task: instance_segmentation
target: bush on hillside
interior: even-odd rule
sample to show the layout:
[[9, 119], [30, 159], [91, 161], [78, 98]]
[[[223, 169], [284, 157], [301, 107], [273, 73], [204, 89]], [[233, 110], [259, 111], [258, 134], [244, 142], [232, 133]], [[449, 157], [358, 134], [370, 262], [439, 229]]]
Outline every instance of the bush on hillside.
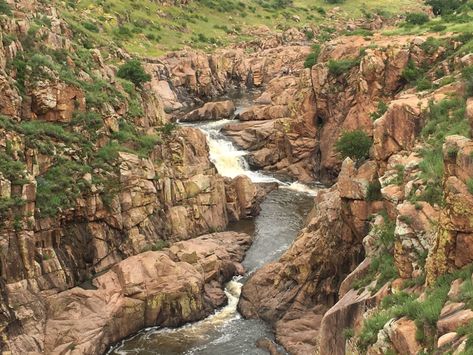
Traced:
[[0, 14], [4, 14], [10, 16], [12, 15], [12, 12], [9, 4], [4, 0], [0, 0]]
[[433, 11], [435, 15], [444, 15], [453, 13], [463, 5], [467, 3], [467, 0], [426, 0], [426, 4], [431, 6]]
[[406, 16], [406, 23], [414, 25], [421, 25], [428, 22], [429, 20], [428, 14], [420, 12], [418, 13], [408, 13]]
[[316, 64], [321, 51], [321, 49], [320, 45], [315, 45], [311, 48], [313, 49], [312, 51], [307, 57], [304, 63], [304, 67], [306, 68], [310, 68]]
[[344, 159], [348, 157], [359, 162], [369, 156], [369, 152], [373, 142], [371, 138], [364, 131], [360, 130], [356, 130], [352, 131], [344, 132], [336, 143], [335, 147], [337, 151]]
[[331, 60], [329, 61], [328, 66], [329, 72], [333, 75], [338, 76], [347, 72], [351, 69], [356, 66], [360, 63], [359, 59], [344, 59], [340, 60]]
[[407, 65], [400, 76], [409, 83], [417, 82], [416, 81], [421, 78], [423, 74], [422, 70], [417, 67], [415, 63], [411, 60], [410, 60]]
[[141, 86], [144, 83], [151, 80], [151, 76], [146, 73], [140, 61], [134, 59], [127, 62], [120, 67], [117, 73], [118, 77], [128, 80], [132, 82], [137, 86]]
[[470, 97], [473, 96], [473, 66], [472, 66], [465, 68], [462, 72], [462, 76], [465, 82], [465, 89], [466, 95]]

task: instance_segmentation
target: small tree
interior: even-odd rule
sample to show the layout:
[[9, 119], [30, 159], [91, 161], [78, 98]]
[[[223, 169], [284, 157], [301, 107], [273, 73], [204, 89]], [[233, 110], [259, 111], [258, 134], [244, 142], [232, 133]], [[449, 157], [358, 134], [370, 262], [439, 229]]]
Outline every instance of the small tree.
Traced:
[[151, 76], [146, 73], [140, 61], [134, 59], [130, 60], [121, 66], [120, 67], [117, 73], [118, 77], [128, 80], [132, 82], [137, 86], [142, 86], [142, 84], [146, 82], [151, 80]]
[[372, 140], [364, 131], [360, 130], [355, 130], [353, 131], [344, 132], [338, 140], [335, 145], [336, 151], [344, 158], [349, 157], [354, 160], [358, 162], [368, 157], [370, 149], [372, 145]]

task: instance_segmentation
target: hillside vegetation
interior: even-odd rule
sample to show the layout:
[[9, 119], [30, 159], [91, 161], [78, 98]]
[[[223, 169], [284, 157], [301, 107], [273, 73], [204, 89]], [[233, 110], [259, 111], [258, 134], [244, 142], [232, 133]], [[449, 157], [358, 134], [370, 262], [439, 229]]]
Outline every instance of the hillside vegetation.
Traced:
[[63, 9], [63, 14], [75, 30], [103, 45], [113, 44], [124, 48], [133, 53], [145, 56], [154, 56], [186, 46], [208, 49], [252, 39], [255, 35], [248, 30], [254, 26], [264, 25], [274, 30], [283, 30], [293, 27], [305, 30], [309, 39], [313, 39], [314, 28], [324, 25], [330, 33], [334, 20], [328, 13], [335, 8], [338, 9], [337, 18], [356, 19], [378, 13], [388, 17], [419, 9], [423, 6], [418, 0], [380, 1], [370, 0], [361, 2], [356, 0], [339, 1], [281, 0], [196, 0], [184, 6], [174, 5], [164, 5], [151, 0], [130, 1], [126, 0], [81, 1], [69, 0]]

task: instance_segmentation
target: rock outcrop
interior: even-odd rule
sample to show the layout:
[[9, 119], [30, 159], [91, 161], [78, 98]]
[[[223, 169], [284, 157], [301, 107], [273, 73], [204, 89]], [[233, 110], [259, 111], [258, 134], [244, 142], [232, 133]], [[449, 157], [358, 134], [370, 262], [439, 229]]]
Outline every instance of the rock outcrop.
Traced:
[[22, 329], [21, 334], [15, 334], [12, 329], [6, 342], [13, 353], [37, 352], [54, 353], [68, 352], [80, 354], [92, 354], [103, 353], [109, 345], [143, 328], [156, 325], [175, 326], [201, 319], [211, 313], [213, 309], [225, 303], [226, 298], [223, 292], [223, 284], [233, 276], [244, 272], [240, 262], [251, 242], [251, 236], [230, 232], [202, 236], [191, 240], [176, 243], [168, 249], [161, 251], [149, 251], [129, 258], [115, 265], [107, 272], [93, 279], [91, 288], [76, 287], [66, 291], [57, 293], [43, 291], [35, 280], [23, 281], [7, 285], [5, 296], [12, 300], [13, 311], [17, 318], [16, 329]]
[[200, 108], [192, 111], [187, 114], [180, 119], [180, 121], [187, 122], [199, 121], [210, 120], [227, 119], [232, 118], [236, 108], [232, 100], [226, 100], [228, 101], [210, 102], [206, 103]]

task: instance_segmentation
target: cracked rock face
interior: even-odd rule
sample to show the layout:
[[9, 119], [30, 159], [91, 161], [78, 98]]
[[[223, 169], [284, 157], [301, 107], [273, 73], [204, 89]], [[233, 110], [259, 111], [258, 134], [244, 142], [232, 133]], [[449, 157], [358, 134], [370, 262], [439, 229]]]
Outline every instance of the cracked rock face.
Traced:
[[78, 354], [90, 354], [103, 353], [107, 346], [145, 327], [154, 325], [177, 326], [203, 318], [225, 302], [223, 294], [224, 283], [244, 271], [240, 263], [251, 243], [251, 237], [245, 234], [229, 232], [206, 235], [186, 241], [175, 243], [171, 248], [156, 252], [150, 251], [129, 258], [116, 264], [107, 272], [93, 280], [93, 286], [86, 289], [77, 287], [58, 293], [40, 290], [37, 280], [22, 281], [7, 285], [5, 296], [12, 300], [11, 305], [18, 323], [22, 328], [21, 334], [9, 334], [8, 343], [14, 353], [36, 352], [57, 353], [69, 350]]

